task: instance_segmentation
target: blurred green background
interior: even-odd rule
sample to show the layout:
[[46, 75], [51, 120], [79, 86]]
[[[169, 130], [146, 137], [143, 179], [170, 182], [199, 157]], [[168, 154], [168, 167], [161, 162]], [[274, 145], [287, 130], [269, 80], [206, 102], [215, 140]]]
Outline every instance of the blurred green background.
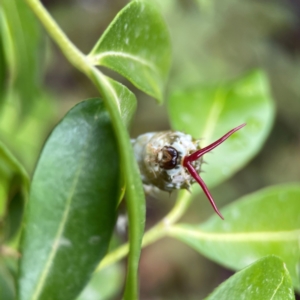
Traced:
[[[250, 164], [227, 182], [212, 190], [215, 199], [220, 207], [246, 194], [267, 186], [285, 182], [300, 182], [300, 176], [300, 1], [294, 0], [221, 0], [157, 0], [157, 6], [161, 9], [170, 30], [173, 44], [173, 62], [166, 97], [174, 88], [209, 83], [221, 83], [238, 77], [255, 68], [261, 68], [268, 74], [272, 93], [277, 109], [277, 113], [273, 129], [263, 149]], [[166, 299], [201, 299], [233, 273], [204, 258], [187, 246], [168, 238], [143, 249], [140, 267], [141, 299], [147, 300]], [[84, 99], [97, 96], [97, 91], [84, 76], [77, 71], [68, 63], [59, 50], [49, 39], [45, 39], [46, 46], [41, 47], [41, 52], [45, 54], [42, 66], [45, 72], [44, 83], [48, 92], [46, 101], [51, 103], [46, 112], [52, 111], [51, 115], [47, 114], [46, 125], [41, 134], [41, 139], [45, 140], [53, 125], [76, 103]], [[58, 23], [70, 38], [84, 53], [88, 53], [117, 12], [129, 2], [121, 0], [46, 0], [42, 1]], [[152, 99], [135, 88], [127, 81], [111, 71], [103, 69], [103, 71], [127, 85], [138, 97], [138, 109], [131, 127], [131, 134], [133, 138], [142, 133], [170, 129], [166, 105], [160, 106]], [[158, 200], [150, 197], [147, 201], [147, 229], [163, 217], [173, 206], [175, 195]], [[212, 214], [212, 209], [203, 195], [190, 208], [183, 220], [193, 223], [199, 223]], [[19, 154], [13, 141], [8, 141], [17, 155], [31, 172], [37, 158], [39, 147], [28, 150], [29, 155]], [[5, 129], [0, 132], [2, 136]]]

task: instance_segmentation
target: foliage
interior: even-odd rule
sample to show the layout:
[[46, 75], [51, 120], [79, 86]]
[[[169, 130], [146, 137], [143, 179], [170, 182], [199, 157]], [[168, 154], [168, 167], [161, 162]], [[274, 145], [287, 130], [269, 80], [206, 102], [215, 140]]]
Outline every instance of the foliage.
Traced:
[[271, 98], [267, 79], [264, 73], [258, 71], [254, 71], [236, 81], [225, 84], [206, 86], [199, 85], [195, 87], [175, 91], [170, 97], [169, 106], [170, 118], [172, 126], [175, 130], [186, 132], [199, 139], [203, 139], [203, 146], [209, 144], [220, 137], [226, 132], [238, 125], [247, 122], [247, 127], [242, 131], [237, 133], [230, 140], [214, 150], [214, 155], [205, 158], [208, 165], [205, 169], [207, 173], [202, 176], [206, 182], [211, 185], [215, 185], [223, 181], [234, 173], [244, 165], [252, 157], [257, 153], [268, 134], [273, 122], [274, 112], [273, 103]]
[[245, 299], [295, 299], [293, 291], [292, 284], [289, 274], [282, 260], [275, 256], [269, 256], [259, 260], [248, 267], [238, 272], [228, 280], [217, 288], [206, 300], [221, 299], [238, 299], [242, 297]]
[[[1, 239], [0, 278], [0, 298], [25, 300], [52, 299], [107, 299], [116, 295], [122, 288], [123, 270], [115, 263], [128, 254], [127, 274], [123, 298], [133, 300], [139, 298], [138, 269], [141, 248], [165, 236], [171, 236], [189, 245], [202, 254], [224, 266], [239, 271], [215, 290], [207, 299], [239, 299], [242, 295], [248, 299], [294, 299], [293, 286], [299, 291], [299, 220], [297, 213], [299, 204], [300, 188], [297, 184], [271, 187], [246, 196], [221, 209], [226, 221], [221, 221], [216, 215], [198, 225], [176, 223], [186, 211], [194, 198], [199, 196], [200, 189], [194, 186], [191, 194], [186, 191], [179, 192], [174, 208], [159, 222], [144, 234], [145, 216], [145, 198], [138, 168], [131, 145], [128, 128], [136, 110], [136, 97], [126, 86], [107, 76], [97, 66], [106, 67], [122, 75], [136, 87], [162, 103], [171, 61], [171, 42], [166, 24], [158, 9], [149, 1], [132, 1], [117, 14], [88, 55], [83, 54], [67, 37], [38, 0], [26, 0], [28, 6], [21, 0], [2, 0], [0, 10], [0, 96], [1, 106], [0, 181], [0, 235]], [[241, 74], [236, 80], [224, 81], [220, 84], [210, 83], [177, 84], [169, 93], [168, 111], [172, 128], [191, 134], [195, 138], [203, 138], [201, 146], [205, 146], [236, 126], [246, 122], [247, 126], [237, 133], [205, 159], [209, 164], [203, 177], [209, 186], [215, 186], [232, 176], [254, 157], [262, 147], [272, 127], [275, 112], [267, 75], [262, 69]], [[97, 89], [100, 98], [84, 100], [72, 108], [54, 128], [48, 137], [38, 159], [38, 152], [45, 138], [49, 123], [53, 122], [53, 104], [48, 93], [40, 83], [41, 65], [39, 45], [43, 42], [39, 25], [33, 12], [72, 65], [84, 74]], [[129, 224], [129, 242], [108, 251], [117, 217], [117, 208], [125, 192]], [[36, 164], [31, 183], [28, 175]], [[166, 2], [162, 10], [170, 9], [171, 5]]]
[[299, 274], [297, 271], [300, 252], [299, 254], [298, 240], [299, 232], [298, 203], [300, 195], [300, 185], [283, 185], [274, 187], [267, 188], [246, 196], [230, 204], [222, 210], [226, 222], [222, 222], [218, 217], [214, 215], [207, 221], [199, 225], [178, 224], [171, 228], [170, 234], [191, 246], [201, 253], [214, 260], [230, 268], [237, 270], [245, 267], [250, 263], [264, 256], [274, 254], [283, 259], [292, 278], [294, 286], [299, 290]]

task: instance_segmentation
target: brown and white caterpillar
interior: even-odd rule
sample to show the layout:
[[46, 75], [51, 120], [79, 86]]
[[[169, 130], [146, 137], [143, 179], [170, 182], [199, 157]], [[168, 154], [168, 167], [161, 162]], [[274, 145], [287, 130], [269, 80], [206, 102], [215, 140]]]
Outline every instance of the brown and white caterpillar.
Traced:
[[223, 219], [222, 215], [219, 211], [206, 185], [200, 176], [201, 168], [203, 160], [203, 155], [207, 153], [222, 143], [235, 132], [245, 126], [245, 123], [230, 131], [213, 143], [203, 148], [200, 147], [200, 141], [192, 138], [191, 135], [176, 131], [153, 132], [140, 135], [136, 139], [132, 141], [134, 151], [140, 170], [142, 180], [144, 184], [156, 187], [164, 191], [172, 192], [175, 189], [189, 189], [191, 185], [196, 182], [200, 185], [217, 214]]

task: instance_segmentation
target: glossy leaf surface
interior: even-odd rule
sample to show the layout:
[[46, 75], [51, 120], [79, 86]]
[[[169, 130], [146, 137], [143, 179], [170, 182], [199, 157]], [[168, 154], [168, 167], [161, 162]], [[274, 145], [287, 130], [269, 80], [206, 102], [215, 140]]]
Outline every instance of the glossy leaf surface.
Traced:
[[211, 187], [223, 181], [240, 169], [259, 151], [271, 128], [274, 116], [274, 109], [272, 100], [270, 95], [268, 81], [266, 77], [262, 72], [257, 71], [251, 73], [235, 82], [216, 86], [199, 86], [194, 88], [176, 91], [171, 97], [169, 103], [169, 112], [173, 129], [191, 134], [194, 138], [201, 139], [201, 147], [205, 146], [213, 142], [235, 127], [243, 123], [247, 123], [246, 127], [237, 132], [225, 142], [213, 150], [212, 154], [206, 154], [203, 159], [208, 163], [203, 168], [205, 172], [202, 176], [203, 180]]
[[197, 226], [189, 225], [180, 225], [174, 226], [171, 231], [171, 235], [186, 243], [209, 258], [227, 267], [237, 270], [243, 268], [261, 257], [268, 255], [276, 255], [281, 258], [287, 266], [295, 287], [300, 290], [299, 266], [300, 260], [299, 240], [300, 232], [300, 217], [299, 213], [300, 207], [300, 185], [283, 185], [264, 189], [244, 197], [222, 209], [225, 220], [223, 221], [215, 214], [206, 222]]
[[161, 101], [163, 97], [163, 89], [169, 69], [171, 52], [170, 47], [170, 37], [163, 19], [160, 14], [152, 4], [142, 1], [132, 1], [122, 10], [119, 13], [106, 30], [89, 55], [93, 63], [107, 67], [119, 73], [125, 77], [141, 90], [157, 99]]
[[33, 178], [29, 202], [25, 217], [25, 226], [21, 248], [22, 257], [20, 263], [19, 300], [56, 299], [74, 299], [89, 279], [97, 264], [106, 253], [116, 218], [116, 208], [120, 192], [120, 166], [117, 146], [109, 115], [100, 99], [90, 99], [75, 106], [56, 127], [48, 139], [42, 152]]
[[295, 299], [291, 279], [285, 265], [282, 260], [275, 256], [269, 256], [259, 260], [248, 267], [238, 272], [218, 287], [206, 300], [219, 300], [236, 299], [255, 300], [259, 299], [270, 300], [291, 300]]

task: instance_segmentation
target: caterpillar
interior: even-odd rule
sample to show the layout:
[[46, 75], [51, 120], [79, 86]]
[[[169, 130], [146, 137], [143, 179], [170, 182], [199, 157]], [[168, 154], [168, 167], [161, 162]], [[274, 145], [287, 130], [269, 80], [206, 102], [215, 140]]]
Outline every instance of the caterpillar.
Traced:
[[146, 185], [154, 186], [164, 191], [170, 192], [176, 189], [189, 189], [192, 184], [196, 182], [199, 184], [210, 202], [215, 212], [223, 219], [224, 219], [217, 207], [210, 192], [205, 183], [199, 174], [203, 163], [203, 156], [215, 148], [222, 143], [234, 133], [246, 125], [245, 123], [239, 126], [234, 128], [217, 140], [204, 148], [200, 148], [200, 141], [192, 138], [192, 136], [178, 131], [172, 131], [152, 132], [140, 135], [132, 142], [134, 153], [139, 166], [142, 182]]

